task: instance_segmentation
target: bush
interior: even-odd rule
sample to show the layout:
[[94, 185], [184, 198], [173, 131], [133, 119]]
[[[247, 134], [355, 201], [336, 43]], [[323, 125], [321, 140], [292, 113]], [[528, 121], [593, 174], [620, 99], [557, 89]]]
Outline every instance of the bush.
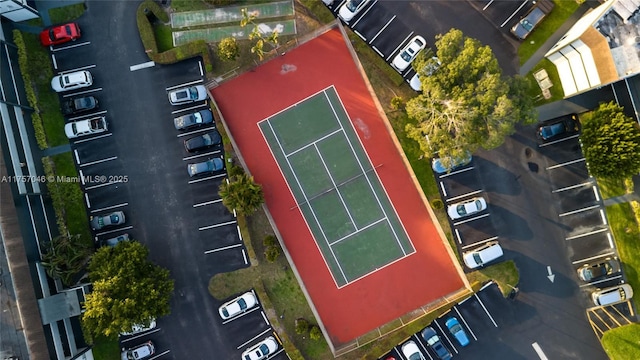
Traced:
[[624, 180], [624, 184], [627, 195], [634, 192], [634, 183], [632, 178], [627, 178]]
[[226, 61], [232, 61], [236, 59], [239, 55], [240, 50], [238, 45], [236, 39], [232, 37], [228, 37], [221, 40], [218, 46], [218, 55], [221, 60]]
[[444, 208], [444, 204], [442, 200], [440, 199], [435, 199], [431, 201], [431, 204], [432, 208], [438, 210]]
[[268, 246], [265, 250], [265, 258], [270, 262], [275, 262], [279, 256], [280, 254], [280, 250], [278, 246], [276, 245], [272, 245], [274, 246]]
[[231, 0], [205, 0], [207, 3], [212, 4], [212, 5], [218, 7], [231, 5], [237, 1]]
[[263, 245], [266, 247], [273, 246], [277, 245], [277, 238], [273, 235], [268, 235], [264, 238], [263, 243]]
[[390, 105], [391, 109], [396, 110], [400, 110], [404, 108], [404, 101], [401, 97], [397, 96], [394, 96], [391, 100]]
[[299, 318], [295, 320], [295, 329], [296, 333], [301, 335], [306, 334], [309, 330], [310, 325], [308, 321], [303, 318]]
[[322, 337], [322, 333], [320, 329], [317, 325], [313, 325], [311, 328], [310, 333], [309, 335], [312, 340], [320, 340]]
[[227, 169], [229, 178], [233, 178], [239, 175], [240, 175], [244, 174], [244, 170], [241, 166], [237, 166], [237, 165], [232, 164], [227, 167]]

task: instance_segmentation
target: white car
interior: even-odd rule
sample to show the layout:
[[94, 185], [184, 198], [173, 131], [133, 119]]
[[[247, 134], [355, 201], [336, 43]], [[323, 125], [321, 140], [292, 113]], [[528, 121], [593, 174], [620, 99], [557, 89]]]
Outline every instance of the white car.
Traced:
[[139, 324], [137, 324], [133, 325], [131, 331], [122, 333], [120, 335], [124, 336], [128, 336], [133, 335], [151, 330], [155, 328], [156, 328], [157, 324], [155, 319], [152, 319], [149, 325]]
[[414, 341], [408, 341], [408, 342], [402, 345], [401, 349], [404, 356], [409, 360], [425, 360], [425, 358]]
[[127, 350], [122, 351], [121, 356], [121, 360], [138, 360], [147, 359], [151, 357], [151, 356], [155, 354], [155, 349], [154, 344], [150, 341], [141, 344]]
[[426, 66], [423, 68], [422, 73], [418, 72], [410, 79], [409, 84], [412, 89], [417, 92], [421, 92], [422, 90], [421, 82], [420, 77], [423, 76], [430, 76], [440, 67], [441, 63], [437, 57], [431, 57], [432, 61], [428, 62]]
[[600, 306], [606, 306], [615, 304], [623, 302], [628, 300], [633, 297], [633, 291], [632, 287], [628, 284], [622, 284], [603, 289], [599, 289], [595, 291], [591, 294], [592, 299], [595, 305]]
[[198, 85], [194, 86], [191, 86], [170, 91], [169, 94], [169, 100], [172, 105], [180, 105], [190, 103], [207, 99], [208, 95], [207, 91], [204, 85]]
[[449, 217], [453, 220], [459, 219], [482, 211], [486, 209], [487, 205], [485, 199], [482, 197], [477, 197], [461, 202], [450, 205], [447, 210]]
[[108, 124], [104, 116], [100, 116], [98, 117], [81, 120], [76, 121], [65, 124], [64, 128], [65, 134], [69, 139], [73, 139], [79, 137], [97, 134], [102, 133], [108, 131]]
[[346, 22], [348, 22], [353, 19], [353, 17], [359, 13], [371, 0], [348, 0], [340, 9], [338, 13], [339, 17]]
[[278, 349], [278, 345], [274, 337], [270, 336], [265, 339], [259, 343], [249, 348], [244, 352], [242, 354], [242, 360], [259, 360], [266, 359], [269, 355], [274, 353]]
[[426, 46], [426, 42], [424, 38], [418, 35], [413, 38], [396, 56], [392, 62], [392, 66], [401, 72], [407, 69], [410, 64], [415, 58], [419, 52], [423, 50]]
[[51, 86], [53, 90], [57, 92], [61, 92], [68, 91], [91, 86], [93, 83], [92, 75], [89, 71], [83, 70], [59, 75], [54, 77], [51, 81]]
[[493, 241], [483, 244], [482, 246], [471, 251], [465, 252], [463, 254], [463, 259], [466, 266], [472, 269], [483, 266], [488, 263], [497, 259], [503, 256], [503, 251], [501, 247], [497, 241]]
[[236, 316], [254, 307], [257, 303], [255, 295], [251, 292], [246, 292], [238, 297], [226, 303], [219, 307], [219, 313], [222, 319], [225, 320]]

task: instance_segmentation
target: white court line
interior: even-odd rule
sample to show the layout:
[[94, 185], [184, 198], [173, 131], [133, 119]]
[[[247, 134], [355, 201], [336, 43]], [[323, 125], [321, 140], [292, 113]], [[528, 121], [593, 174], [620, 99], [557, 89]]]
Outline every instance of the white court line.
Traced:
[[572, 240], [587, 236], [599, 233], [608, 231], [607, 227], [603, 229], [596, 230], [589, 232], [580, 234], [572, 236], [565, 238], [565, 240]]
[[69, 94], [63, 95], [63, 98], [72, 97], [76, 96], [81, 95], [87, 94], [95, 92], [102, 91], [102, 90], [101, 86], [100, 88], [93, 89]]
[[490, 215], [490, 214], [487, 213], [476, 217], [471, 218], [461, 221], [453, 223], [454, 226], [456, 226], [472, 221], [486, 217]]
[[176, 85], [169, 87], [168, 87], [164, 90], [168, 91], [182, 87], [184, 87], [195, 84], [202, 83], [203, 81], [204, 80], [200, 79], [198, 80]]
[[202, 227], [201, 226], [198, 230], [200, 231], [207, 230], [220, 227], [229, 225], [238, 223], [234, 220], [226, 222]]
[[243, 348], [247, 345], [270, 331], [272, 331], [272, 327], [271, 329], [270, 327], [265, 330], [247, 341], [238, 346], [237, 349], [239, 349]]
[[88, 41], [85, 41], [87, 42], [78, 43], [64, 47], [54, 48], [51, 45], [50, 48], [53, 53], [54, 52], [71, 49], [72, 48], [89, 45], [92, 42]]
[[125, 230], [129, 230], [133, 228], [133, 226], [126, 226], [126, 227], [115, 229], [107, 231], [102, 232], [100, 233], [96, 233], [96, 236], [100, 236], [116, 232], [124, 231]]
[[548, 359], [541, 348], [538, 344], [539, 343], [535, 342], [531, 344], [533, 345], [532, 346], [535, 351], [540, 359], [543, 360], [548, 360]]
[[552, 141], [538, 145], [540, 147], [544, 147], [562, 142], [579, 137], [579, 134], [575, 134], [564, 138]]
[[560, 217], [562, 217], [579, 213], [591, 210], [596, 209], [600, 207], [600, 205], [592, 205], [594, 206], [587, 207], [572, 211], [564, 213], [559, 214]]
[[462, 169], [439, 175], [439, 178], [443, 178], [447, 177], [464, 172], [471, 170], [475, 168], [474, 166], [470, 166]]
[[401, 48], [404, 43], [414, 34], [414, 31], [413, 31], [402, 40], [402, 41], [390, 54], [385, 60], [388, 62], [392, 55]]
[[586, 161], [585, 160], [585, 158], [582, 158], [573, 160], [567, 162], [554, 165], [546, 168], [546, 170], [549, 170], [562, 167], [580, 162]]
[[484, 310], [487, 315], [490, 319], [496, 328], [499, 326], [497, 324], [491, 315], [486, 308], [484, 304], [478, 296], [477, 293], [474, 293], [474, 295]]
[[155, 328], [155, 329], [145, 332], [144, 332], [120, 341], [123, 343], [140, 338], [141, 337], [146, 336], [150, 334], [152, 334], [161, 330], [160, 328]]
[[295, 154], [308, 148], [314, 146], [317, 150], [316, 144], [338, 133], [344, 133], [344, 130], [341, 126], [341, 128], [323, 136], [295, 150], [288, 154], [283, 152], [283, 153], [287, 158]]
[[117, 208], [122, 207], [128, 206], [128, 202], [124, 202], [126, 203], [123, 203], [98, 209], [95, 209], [90, 212], [93, 213], [94, 213], [108, 210]]
[[49, 241], [51, 241], [52, 237], [49, 222], [47, 217], [47, 213], [43, 202], [43, 198], [42, 195], [39, 195], [40, 201], [44, 216], [46, 226], [49, 238]]
[[397, 16], [395, 14], [379, 31], [375, 34], [369, 42], [370, 45], [387, 27], [392, 23]]
[[92, 117], [105, 114], [107, 113], [107, 110], [103, 110], [98, 112], [85, 114], [70, 118], [68, 118], [68, 122], [72, 122], [83, 118]]
[[112, 156], [114, 157], [111, 157], [94, 161], [81, 164], [78, 162], [80, 167], [90, 166], [93, 165], [109, 161], [116, 160], [117, 158], [117, 156]]
[[610, 277], [602, 279], [597, 281], [591, 282], [584, 284], [580, 285], [580, 287], [584, 287], [593, 286], [601, 283], [606, 282], [620, 278], [622, 278], [622, 275], [618, 275], [616, 276]]
[[457, 307], [454, 307], [454, 309], [459, 316], [462, 321], [466, 326], [469, 331], [475, 340], [477, 341], [477, 338], [472, 330], [468, 324], [465, 319], [458, 310]]
[[94, 63], [93, 65], [89, 65], [82, 67], [77, 68], [63, 71], [59, 72], [58, 75], [62, 75], [75, 72], [93, 68], [97, 67], [96, 66]]
[[220, 202], [223, 200], [221, 199], [216, 199], [218, 200], [206, 201], [208, 202], [198, 203], [193, 205], [194, 208], [208, 205]]
[[188, 181], [189, 184], [192, 184], [208, 180], [210, 180], [226, 176], [226, 172], [222, 174], [216, 175], [202, 178]]
[[190, 160], [204, 156], [216, 155], [222, 152], [219, 150], [215, 150], [215, 151], [199, 154], [186, 157], [185, 157], [181, 160], [185, 161]]
[[582, 259], [575, 261], [572, 262], [573, 265], [584, 262], [587, 262], [596, 259], [610, 256], [615, 255], [615, 252], [611, 252], [609, 253], [608, 253], [591, 257]]
[[522, 4], [508, 17], [500, 26], [501, 28], [505, 26], [507, 22], [509, 22], [528, 2], [528, 0], [524, 0]]
[[474, 191], [460, 195], [455, 197], [449, 198], [446, 201], [448, 202], [458, 200], [464, 198], [481, 193], [484, 190], [480, 189], [475, 191]]
[[593, 185], [593, 182], [589, 181], [584, 183], [569, 186], [562, 188], [557, 189], [552, 191], [552, 193], [556, 193], [574, 189], [589, 185]]
[[207, 101], [205, 100], [204, 102], [187, 108], [175, 110], [170, 113], [172, 114], [176, 114], [187, 111], [192, 110], [193, 110], [207, 106]]
[[190, 135], [192, 135], [208, 131], [214, 130], [216, 129], [215, 126], [207, 126], [209, 127], [204, 127], [186, 132], [183, 132], [177, 135], [178, 138]]
[[240, 247], [243, 245], [241, 244], [236, 244], [232, 245], [226, 246], [219, 248], [217, 248], [205, 251], [204, 253], [206, 254], [210, 254], [216, 252], [222, 251], [234, 248]]
[[153, 61], [147, 61], [149, 62], [142, 63], [135, 65], [130, 66], [130, 71], [132, 72], [138, 70], [155, 66], [155, 62]]
[[493, 236], [495, 237], [488, 238], [484, 240], [477, 242], [475, 242], [472, 244], [461, 247], [464, 250], [470, 248], [475, 247], [481, 244], [483, 244], [490, 241], [497, 240], [498, 238], [497, 236]]
[[378, 220], [372, 223], [371, 223], [360, 229], [355, 229], [357, 230], [353, 232], [336, 240], [336, 241], [329, 243], [330, 247], [342, 241], [351, 237], [356, 234], [376, 225], [387, 220], [387, 218], [386, 217]]
[[372, 9], [377, 2], [377, 0], [373, 2], [367, 9], [359, 18], [351, 27], [355, 27], [360, 21], [360, 20], [364, 18], [367, 13]]

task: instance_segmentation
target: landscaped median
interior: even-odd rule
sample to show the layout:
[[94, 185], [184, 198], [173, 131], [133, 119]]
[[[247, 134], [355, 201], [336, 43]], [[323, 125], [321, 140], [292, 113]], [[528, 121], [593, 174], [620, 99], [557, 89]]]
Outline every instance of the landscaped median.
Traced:
[[604, 349], [611, 360], [629, 360], [640, 359], [640, 324], [635, 323], [622, 326], [605, 332], [601, 340]]

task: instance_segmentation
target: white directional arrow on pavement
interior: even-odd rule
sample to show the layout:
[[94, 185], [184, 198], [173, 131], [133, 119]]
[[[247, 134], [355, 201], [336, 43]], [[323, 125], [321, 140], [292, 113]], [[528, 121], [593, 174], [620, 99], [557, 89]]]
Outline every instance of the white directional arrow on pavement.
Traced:
[[553, 274], [550, 266], [547, 266], [548, 276], [547, 276], [549, 280], [553, 283], [555, 278], [555, 275]]

